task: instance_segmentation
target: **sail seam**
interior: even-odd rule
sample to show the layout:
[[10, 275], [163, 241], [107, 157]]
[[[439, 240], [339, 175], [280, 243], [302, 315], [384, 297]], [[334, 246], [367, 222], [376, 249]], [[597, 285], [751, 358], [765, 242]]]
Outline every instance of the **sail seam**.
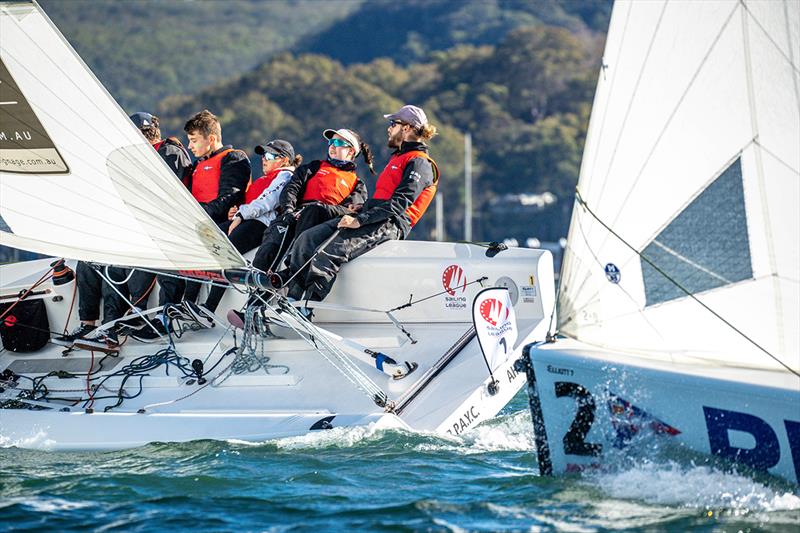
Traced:
[[[761, 148], [760, 143], [756, 142], [753, 149], [760, 202], [761, 217], [764, 221], [763, 228], [766, 244], [770, 272], [777, 272], [777, 260], [773, 237], [771, 217], [768, 207], [769, 201], [767, 193]], [[748, 21], [751, 17], [743, 0], [740, 0], [745, 8], [742, 11], [742, 38], [745, 66], [745, 76], [753, 140], [759, 140], [759, 119], [753, 76], [752, 56], [749, 35], [750, 31]], [[778, 280], [774, 278], [773, 283], [775, 315], [775, 324], [778, 331], [777, 339], [780, 351], [785, 353], [785, 329], [782, 311], [783, 301]]]
[[682, 262], [691, 266], [726, 284], [730, 284], [734, 282], [726, 278], [695, 262], [662, 243], [657, 240], [653, 240], [651, 243], [678, 259]]
[[[661, 12], [657, 21], [640, 69], [630, 97], [628, 101], [628, 105], [617, 135], [602, 183], [606, 183], [614, 163], [621, 140], [625, 132], [625, 128], [636, 98], [639, 88], [640, 83], [648, 66], [648, 59], [651, 53], [657, 37], [668, 3], [664, 2]], [[599, 203], [604, 193], [605, 187], [596, 195]]]
[[[626, 4], [628, 8], [620, 40], [619, 46], [616, 52], [615, 59], [619, 58], [626, 39], [629, 21], [633, 3]], [[598, 138], [602, 138], [603, 132], [605, 128], [607, 113], [607, 109], [604, 105], [603, 110], [603, 118], [601, 122], [600, 128], [597, 134]], [[613, 93], [616, 82], [618, 70], [615, 63], [613, 70], [613, 74], [608, 93], [609, 94]], [[599, 156], [599, 150], [595, 150], [594, 157], [590, 168], [595, 168], [597, 160]], [[603, 68], [605, 61], [605, 57], [601, 57], [601, 75], [605, 74]], [[589, 145], [589, 135], [594, 136], [594, 131], [587, 133], [586, 145]], [[598, 76], [598, 85], [597, 92], [600, 93], [600, 76]], [[614, 7], [621, 5], [619, 3]]]

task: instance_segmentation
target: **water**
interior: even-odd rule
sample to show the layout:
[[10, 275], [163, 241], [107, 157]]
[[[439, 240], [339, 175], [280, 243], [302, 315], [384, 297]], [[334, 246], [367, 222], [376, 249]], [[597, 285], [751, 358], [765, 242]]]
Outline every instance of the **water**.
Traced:
[[579, 531], [657, 530], [662, 531], [800, 531], [800, 491], [771, 478], [755, 480], [685, 459], [666, 459], [561, 478], [538, 477], [526, 399], [523, 392], [497, 417], [461, 439], [366, 428], [340, 429], [255, 444], [236, 442], [204, 441], [182, 444], [155, 444], [129, 451], [101, 453], [60, 453], [14, 448], [6, 441], [0, 452], [0, 530], [115, 531], [201, 530], [218, 531]]

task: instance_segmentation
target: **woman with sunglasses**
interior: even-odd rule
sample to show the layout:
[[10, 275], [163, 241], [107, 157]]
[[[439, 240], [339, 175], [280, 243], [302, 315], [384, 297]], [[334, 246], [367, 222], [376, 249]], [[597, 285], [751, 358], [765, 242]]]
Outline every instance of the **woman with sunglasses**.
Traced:
[[[295, 276], [289, 287], [288, 295], [297, 300], [322, 301], [328, 294], [342, 265], [388, 240], [405, 239], [429, 206], [438, 188], [439, 172], [436, 164], [429, 154], [426, 142], [436, 135], [437, 128], [429, 123], [423, 109], [412, 105], [405, 105], [398, 112], [383, 116], [389, 120], [387, 131], [387, 145], [394, 150], [388, 163], [378, 178], [374, 195], [357, 211], [324, 223], [300, 235], [292, 250], [288, 269], [282, 276]], [[323, 253], [318, 253], [327, 240]]]
[[[284, 187], [290, 180], [297, 167], [301, 165], [303, 157], [295, 152], [293, 147], [287, 140], [275, 139], [255, 147], [254, 152], [261, 156], [262, 176], [251, 183], [246, 192], [244, 202], [241, 206], [233, 206], [228, 213], [228, 221], [219, 225], [236, 249], [244, 254], [260, 245], [263, 235], [269, 224], [276, 219], [280, 195]], [[212, 285], [204, 307], [213, 312], [215, 311], [224, 294], [225, 288]], [[190, 294], [199, 290], [199, 283], [188, 287], [186, 301], [195, 301], [197, 294]]]
[[327, 221], [356, 211], [367, 199], [367, 190], [365, 184], [356, 174], [355, 159], [360, 153], [374, 176], [370, 146], [363, 142], [358, 134], [348, 129], [328, 130], [323, 131], [323, 137], [328, 140], [327, 159], [316, 160], [298, 167], [280, 194], [278, 210], [282, 215], [269, 225], [252, 264], [264, 272], [276, 270], [284, 253], [296, 235], [307, 229]]

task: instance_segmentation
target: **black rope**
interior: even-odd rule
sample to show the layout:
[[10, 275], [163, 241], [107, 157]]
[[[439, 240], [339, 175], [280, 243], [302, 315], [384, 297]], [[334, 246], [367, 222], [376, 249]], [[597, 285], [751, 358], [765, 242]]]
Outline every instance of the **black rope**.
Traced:
[[[436, 297], [449, 292], [448, 290], [445, 290], [418, 300], [412, 302], [413, 294], [409, 295], [409, 301], [403, 305], [390, 309], [385, 312], [389, 313], [410, 307], [414, 305], [422, 302]], [[481, 283], [489, 279], [486, 275], [473, 281], [466, 283], [464, 287], [477, 283]]]
[[627, 247], [685, 294], [729, 327], [790, 372], [800, 378], [800, 374], [790, 367], [740, 330], [715, 311], [701, 301], [691, 292], [670, 276], [652, 261], [636, 249], [607, 225], [590, 209], [588, 205], [582, 198], [579, 190], [576, 189], [576, 201], [599, 223], [610, 233], [614, 236]]

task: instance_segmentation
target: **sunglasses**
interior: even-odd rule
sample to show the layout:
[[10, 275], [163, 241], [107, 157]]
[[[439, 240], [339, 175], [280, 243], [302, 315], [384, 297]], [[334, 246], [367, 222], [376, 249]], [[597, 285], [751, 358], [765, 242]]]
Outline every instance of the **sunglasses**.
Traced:
[[396, 125], [404, 125], [404, 123], [400, 121], [396, 120], [393, 120], [389, 121], [389, 128], [391, 128], [395, 126]]
[[272, 153], [266, 152], [262, 155], [263, 160], [272, 161], [276, 160], [280, 158], [281, 157]]
[[328, 143], [329, 146], [340, 147], [347, 147], [352, 148], [351, 144], [343, 140], [334, 138], [329, 140]]

